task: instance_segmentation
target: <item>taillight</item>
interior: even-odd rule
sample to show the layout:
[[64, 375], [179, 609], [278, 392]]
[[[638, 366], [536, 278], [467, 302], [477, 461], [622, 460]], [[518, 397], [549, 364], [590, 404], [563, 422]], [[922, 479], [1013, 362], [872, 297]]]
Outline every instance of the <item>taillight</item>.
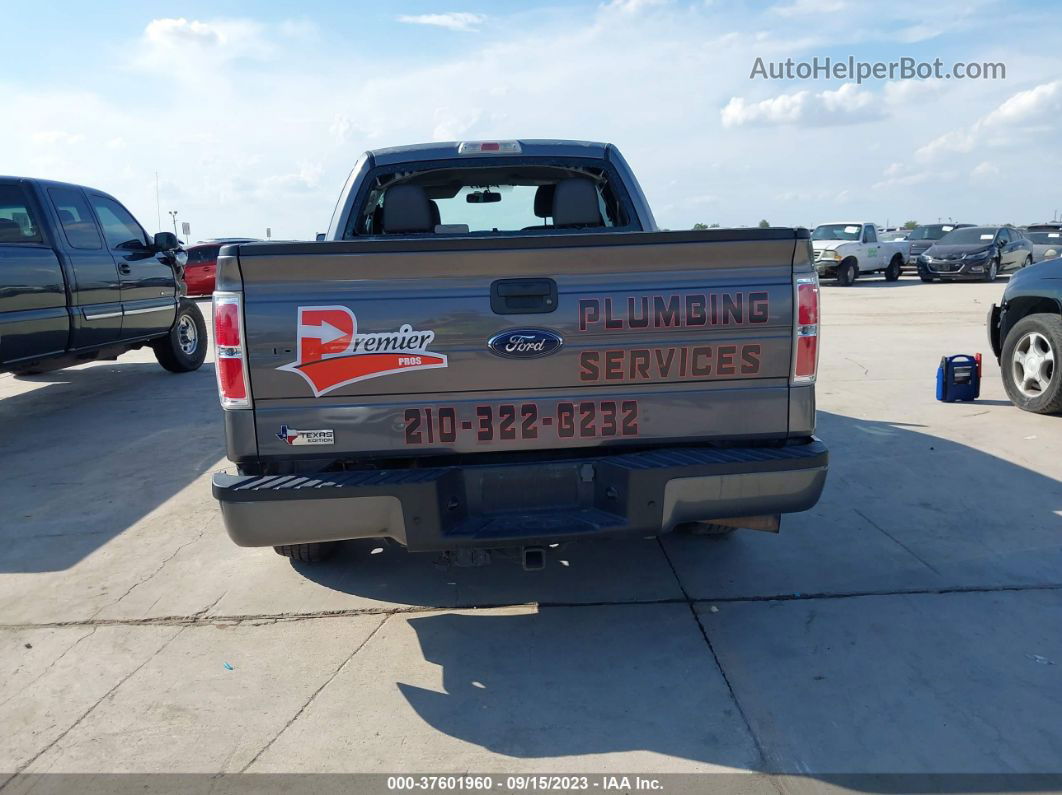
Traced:
[[216, 367], [220, 402], [224, 409], [250, 408], [251, 404], [242, 317], [241, 293], [214, 292], [213, 299], [214, 335]]
[[521, 147], [518, 141], [484, 141], [472, 142], [466, 141], [460, 143], [458, 147], [458, 154], [464, 155], [477, 154], [517, 154], [521, 153]]
[[819, 284], [817, 275], [803, 275], [795, 278], [795, 310], [793, 368], [792, 383], [814, 383], [817, 373], [819, 322]]

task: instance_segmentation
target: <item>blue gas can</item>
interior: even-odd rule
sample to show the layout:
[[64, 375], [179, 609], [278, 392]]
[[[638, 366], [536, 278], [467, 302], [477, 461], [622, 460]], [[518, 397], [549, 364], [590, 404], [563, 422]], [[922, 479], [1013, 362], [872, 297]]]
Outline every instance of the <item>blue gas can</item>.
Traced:
[[942, 402], [969, 401], [979, 398], [981, 367], [981, 355], [959, 355], [942, 357], [937, 373], [936, 398]]

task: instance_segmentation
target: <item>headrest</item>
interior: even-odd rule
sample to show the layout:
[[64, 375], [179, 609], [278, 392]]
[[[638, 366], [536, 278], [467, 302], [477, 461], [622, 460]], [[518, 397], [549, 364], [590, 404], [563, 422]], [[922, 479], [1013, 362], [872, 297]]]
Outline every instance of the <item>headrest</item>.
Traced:
[[0, 242], [20, 242], [25, 239], [20, 226], [17, 222], [9, 219], [0, 218]]
[[552, 214], [555, 227], [587, 227], [602, 226], [602, 221], [599, 209], [597, 190], [592, 180], [582, 177], [576, 177], [563, 180], [556, 184], [553, 200]]
[[429, 200], [432, 225], [434, 227], [441, 224], [441, 216], [438, 204], [435, 200]]
[[421, 232], [431, 232], [434, 228], [429, 200], [424, 189], [416, 185], [397, 185], [388, 189], [384, 197], [383, 227], [384, 233]]
[[59, 209], [58, 213], [60, 221], [64, 224], [70, 224], [75, 223], [75, 219], [73, 215], [69, 210], [63, 209]]
[[552, 216], [553, 200], [556, 185], [552, 184], [548, 184], [539, 186], [536, 191], [534, 201], [534, 213], [537, 217], [546, 218]]

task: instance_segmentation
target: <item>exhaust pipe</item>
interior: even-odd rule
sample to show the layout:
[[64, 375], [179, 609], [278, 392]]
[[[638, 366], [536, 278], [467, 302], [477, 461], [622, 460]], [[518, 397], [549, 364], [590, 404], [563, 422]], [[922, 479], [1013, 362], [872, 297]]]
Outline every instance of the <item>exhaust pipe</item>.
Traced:
[[539, 571], [545, 568], [545, 549], [542, 547], [524, 547], [522, 550], [522, 557], [523, 569], [526, 571]]

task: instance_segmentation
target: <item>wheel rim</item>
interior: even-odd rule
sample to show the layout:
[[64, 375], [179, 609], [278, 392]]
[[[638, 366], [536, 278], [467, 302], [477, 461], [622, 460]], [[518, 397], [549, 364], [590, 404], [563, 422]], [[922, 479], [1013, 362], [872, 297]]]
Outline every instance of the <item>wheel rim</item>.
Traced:
[[1028, 398], [1038, 398], [1045, 394], [1054, 375], [1055, 353], [1046, 335], [1034, 331], [1026, 334], [1017, 342], [1012, 357], [1012, 369], [1014, 382], [1020, 392]]
[[196, 327], [191, 317], [187, 315], [182, 315], [178, 321], [177, 330], [178, 345], [185, 354], [191, 355], [196, 352], [198, 345], [198, 337]]
[[998, 264], [994, 261], [990, 264], [989, 277], [989, 281], [994, 281], [998, 274]]

